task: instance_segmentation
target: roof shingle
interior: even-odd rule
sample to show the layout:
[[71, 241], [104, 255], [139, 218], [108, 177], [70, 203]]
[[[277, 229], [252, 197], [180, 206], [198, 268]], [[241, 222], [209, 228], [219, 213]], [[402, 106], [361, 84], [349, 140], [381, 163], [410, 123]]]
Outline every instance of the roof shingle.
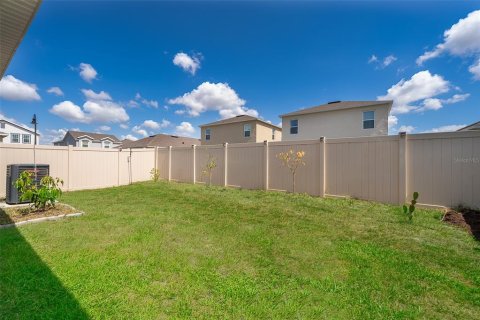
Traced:
[[332, 102], [325, 104], [313, 107], [300, 110], [285, 114], [281, 115], [280, 117], [299, 115], [315, 113], [329, 111], [346, 109], [363, 107], [383, 105], [390, 107], [394, 101], [390, 100], [385, 100], [381, 101], [340, 101]]

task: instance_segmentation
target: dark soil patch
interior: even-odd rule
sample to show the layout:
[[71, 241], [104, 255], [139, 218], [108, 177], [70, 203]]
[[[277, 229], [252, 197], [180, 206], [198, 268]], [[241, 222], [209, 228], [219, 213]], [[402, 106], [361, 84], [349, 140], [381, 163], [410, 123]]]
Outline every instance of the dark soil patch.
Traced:
[[65, 214], [75, 213], [79, 211], [68, 205], [58, 203], [54, 208], [50, 208], [44, 211], [34, 211], [29, 209], [28, 206], [17, 207], [1, 208], [0, 211], [0, 225], [4, 225], [18, 222], [28, 220]]
[[480, 211], [475, 210], [467, 208], [460, 208], [456, 210], [450, 210], [445, 213], [443, 220], [444, 221], [463, 228], [467, 230], [471, 234], [480, 242]]

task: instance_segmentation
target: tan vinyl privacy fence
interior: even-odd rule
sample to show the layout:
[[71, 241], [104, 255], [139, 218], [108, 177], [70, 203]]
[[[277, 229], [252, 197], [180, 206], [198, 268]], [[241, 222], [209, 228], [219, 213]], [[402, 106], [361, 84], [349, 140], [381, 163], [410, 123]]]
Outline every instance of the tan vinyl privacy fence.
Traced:
[[[64, 185], [62, 189], [66, 191], [70, 190], [91, 189], [123, 185], [133, 182], [150, 180], [150, 171], [156, 164], [156, 154], [154, 149], [145, 149], [117, 150], [69, 147], [45, 146], [36, 146], [36, 164], [50, 164], [50, 175], [64, 180]], [[6, 185], [6, 168], [8, 164], [33, 164], [33, 145], [26, 145], [0, 144], [0, 197], [5, 197]]]
[[218, 165], [213, 171], [212, 183], [216, 185], [256, 189], [292, 191], [292, 176], [277, 158], [277, 154], [291, 149], [295, 151], [301, 150], [305, 151], [305, 165], [297, 170], [296, 191], [318, 196], [347, 196], [387, 203], [403, 204], [415, 190], [420, 193], [420, 203], [426, 205], [451, 207], [461, 205], [480, 209], [480, 132], [454, 132], [450, 133], [418, 134], [377, 137], [350, 138], [261, 143], [230, 144], [205, 146], [159, 148], [157, 152], [157, 166], [160, 170], [162, 178], [184, 182], [206, 182], [206, 177], [202, 174], [209, 157], [213, 157]]

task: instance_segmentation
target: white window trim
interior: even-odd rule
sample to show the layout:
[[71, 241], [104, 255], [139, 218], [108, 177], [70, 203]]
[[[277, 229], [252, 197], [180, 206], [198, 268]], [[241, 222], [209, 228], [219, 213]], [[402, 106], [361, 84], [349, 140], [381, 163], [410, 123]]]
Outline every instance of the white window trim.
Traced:
[[[79, 146], [83, 148], [89, 148], [91, 143], [92, 142], [88, 139], [82, 139], [78, 141], [80, 142], [80, 145]], [[87, 141], [88, 142], [87, 147], [84, 147], [83, 144], [84, 141]]]
[[[363, 130], [370, 130], [375, 129], [376, 122], [375, 117], [376, 119], [375, 110], [367, 110], [362, 112], [362, 122], [361, 126]], [[373, 120], [373, 127], [371, 128], [366, 128], [364, 127], [365, 121], [371, 121]], [[370, 119], [365, 120], [365, 113], [367, 113], [368, 112], [373, 112], [373, 119]]]
[[[289, 133], [292, 135], [297, 135], [299, 132], [299, 122], [297, 118], [295, 119], [290, 119], [289, 123], [290, 127]], [[297, 132], [296, 133], [292, 133], [291, 130], [293, 128], [295, 127], [297, 128]], [[297, 121], [297, 125], [296, 126], [292, 126], [292, 121]]]
[[[244, 124], [243, 129], [243, 134], [244, 138], [251, 138], [252, 136], [252, 128], [251, 124]], [[246, 137], [246, 132], [249, 132], [249, 135], [247, 136]], [[250, 130], [246, 130], [247, 126], [249, 129]]]
[[[103, 142], [102, 140], [102, 148], [106, 149], [111, 149], [113, 144], [112, 141], [108, 140], [104, 140]], [[106, 146], [108, 143], [108, 148]]]
[[[19, 143], [20, 145], [21, 141], [21, 134], [19, 133], [10, 133], [10, 143]], [[13, 137], [14, 135], [18, 136], [18, 141], [16, 142], [13, 141]]]
[[[32, 144], [32, 135], [30, 134], [22, 134], [21, 141], [22, 144]], [[26, 142], [24, 141], [24, 137], [25, 137], [28, 136], [29, 138], [28, 140], [30, 141]]]
[[[211, 139], [211, 130], [210, 128], [206, 128], [205, 131], [205, 139], [206, 141], [210, 141]], [[207, 137], [208, 135], [208, 139]]]

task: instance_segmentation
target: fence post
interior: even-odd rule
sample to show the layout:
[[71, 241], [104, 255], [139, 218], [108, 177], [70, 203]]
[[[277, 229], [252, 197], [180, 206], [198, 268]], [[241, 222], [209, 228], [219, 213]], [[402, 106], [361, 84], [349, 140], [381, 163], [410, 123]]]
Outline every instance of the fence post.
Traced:
[[325, 137], [320, 137], [319, 142], [319, 174], [320, 172], [319, 194], [320, 198], [325, 196], [325, 184], [326, 180], [325, 159], [326, 158]]
[[68, 153], [67, 174], [67, 190], [71, 190], [72, 183], [71, 182], [72, 176], [71, 172], [73, 165], [72, 166], [73, 151], [73, 147], [74, 146], [70, 145], [68, 147]]
[[120, 163], [122, 149], [120, 148], [119, 147], [117, 154], [117, 186], [120, 186], [120, 171], [121, 173], [120, 165], [121, 161]]
[[399, 135], [399, 184], [398, 189], [399, 187], [398, 204], [404, 204], [407, 198], [407, 142], [408, 138], [406, 132], [400, 132]]
[[168, 181], [171, 181], [171, 170], [172, 164], [171, 166], [172, 158], [172, 146], [169, 146], [168, 149], [169, 150], [168, 155]]
[[228, 186], [228, 142], [225, 142], [224, 145], [224, 185], [225, 187]]
[[192, 149], [193, 155], [192, 154], [193, 162], [193, 184], [197, 183], [196, 182], [196, 145], [192, 145]]
[[264, 190], [268, 190], [269, 188], [269, 144], [267, 140], [265, 140], [264, 143]]

